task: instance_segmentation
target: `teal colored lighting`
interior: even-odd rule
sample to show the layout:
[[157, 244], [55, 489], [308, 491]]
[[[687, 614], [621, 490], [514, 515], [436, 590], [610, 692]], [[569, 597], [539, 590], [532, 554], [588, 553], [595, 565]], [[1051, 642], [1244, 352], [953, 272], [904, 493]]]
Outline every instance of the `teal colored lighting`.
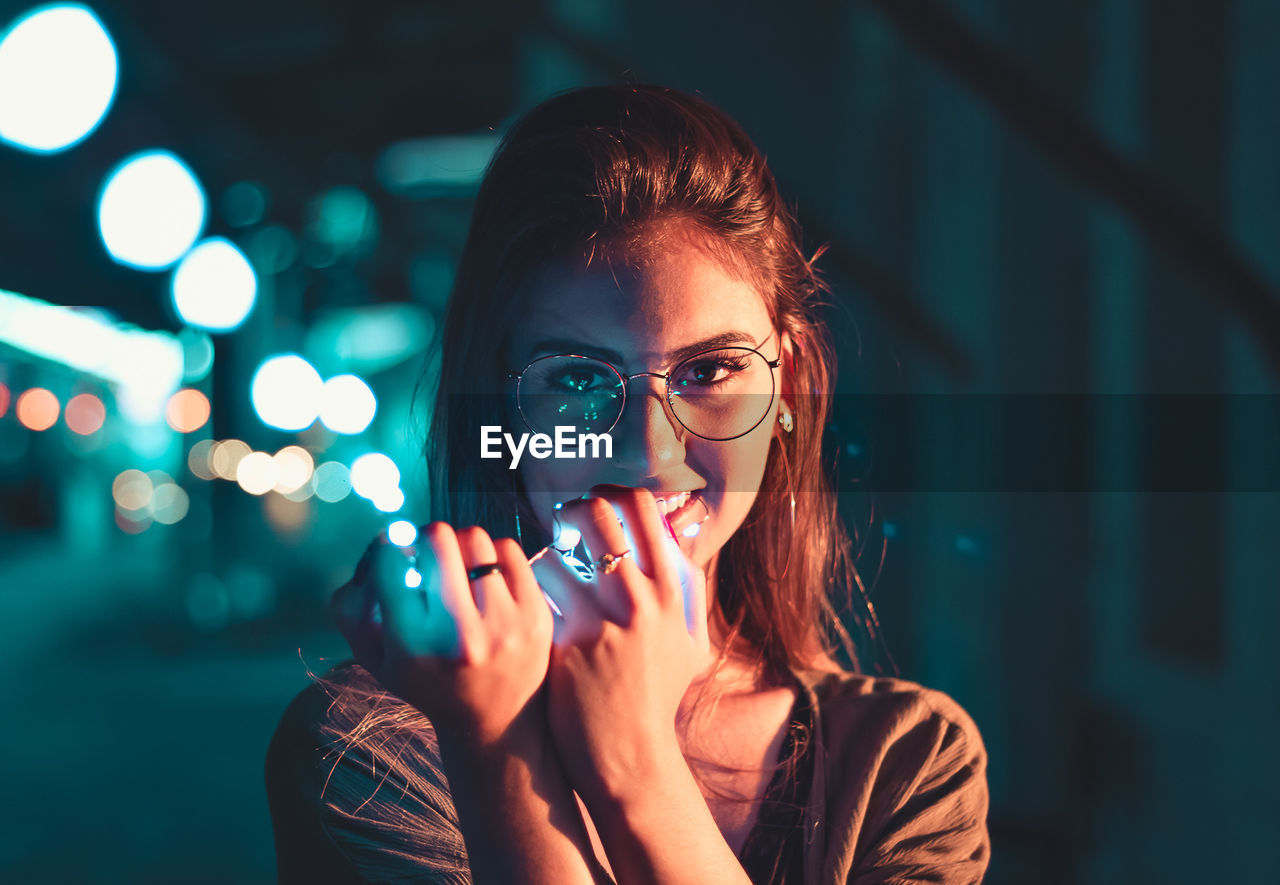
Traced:
[[500, 142], [501, 134], [487, 131], [473, 134], [433, 136], [399, 142], [388, 146], [376, 160], [376, 174], [385, 188], [393, 193], [420, 196], [441, 193], [470, 192], [477, 188], [489, 161]]
[[316, 467], [313, 481], [317, 498], [327, 503], [335, 503], [344, 499], [351, 493], [350, 471], [343, 463], [333, 461], [323, 463]]
[[256, 371], [251, 382], [251, 401], [260, 420], [268, 426], [287, 431], [301, 431], [312, 425], [318, 416], [323, 386], [321, 377], [313, 366], [300, 356], [293, 354], [283, 354], [266, 359]]
[[100, 235], [109, 254], [118, 263], [144, 270], [159, 270], [169, 267], [183, 257], [196, 241], [204, 227], [207, 209], [204, 193], [194, 173], [177, 156], [162, 150], [151, 150], [128, 157], [108, 175], [98, 201], [98, 223]]
[[215, 353], [212, 339], [205, 332], [189, 328], [185, 328], [179, 331], [177, 337], [183, 349], [183, 381], [188, 384], [197, 383], [204, 380], [212, 369]]
[[112, 105], [117, 85], [118, 64], [115, 46], [99, 19], [86, 7], [79, 4], [58, 4], [37, 8], [18, 18], [0, 37], [0, 141], [33, 153], [45, 154], [66, 150], [84, 140], [96, 129]]
[[172, 301], [179, 316], [188, 325], [214, 332], [228, 332], [240, 327], [255, 305], [258, 289], [258, 278], [249, 261], [237, 246], [224, 238], [217, 237], [204, 240], [189, 251], [174, 270], [171, 286]]

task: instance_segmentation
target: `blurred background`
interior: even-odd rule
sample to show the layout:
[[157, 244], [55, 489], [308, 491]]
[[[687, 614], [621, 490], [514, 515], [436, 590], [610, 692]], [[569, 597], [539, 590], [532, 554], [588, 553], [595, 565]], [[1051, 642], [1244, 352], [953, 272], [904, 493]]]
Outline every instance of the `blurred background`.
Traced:
[[[0, 626], [7, 728], [0, 729], [0, 880], [271, 882], [275, 863], [261, 773], [266, 744], [287, 700], [346, 651], [324, 608], [375, 531], [427, 509], [419, 385], [484, 165], [512, 116], [565, 87], [624, 80], [657, 82], [700, 93], [740, 120], [766, 152], [833, 284], [842, 371], [837, 424], [852, 427], [859, 395], [1070, 397], [1120, 404], [1047, 451], [1008, 451], [1022, 436], [961, 454], [951, 437], [965, 422], [934, 421], [891, 448], [918, 480], [870, 493], [853, 481], [843, 488], [865, 552], [860, 563], [900, 675], [950, 692], [977, 720], [990, 750], [992, 883], [1225, 882], [1265, 876], [1280, 812], [1274, 737], [1280, 724], [1280, 545], [1274, 397], [1280, 360], [1280, 56], [1274, 51], [1280, 8], [1268, 2], [925, 0], [710, 4], [609, 0], [176, 3], [142, 0], [43, 5], [0, 1]], [[957, 489], [953, 466], [1009, 458], [1070, 464], [1066, 482]], [[1197, 481], [1151, 480], [1154, 447], [1186, 437]], [[874, 426], [840, 444], [850, 459], [891, 443]], [[1131, 405], [1160, 395], [1166, 421], [1143, 421]]]

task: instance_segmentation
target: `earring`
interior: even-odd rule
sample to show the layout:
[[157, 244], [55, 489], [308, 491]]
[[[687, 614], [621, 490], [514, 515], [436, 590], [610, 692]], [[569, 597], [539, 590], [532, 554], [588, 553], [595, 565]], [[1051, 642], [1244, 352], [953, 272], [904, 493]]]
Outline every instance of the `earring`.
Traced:
[[793, 417], [789, 409], [784, 406], [778, 417], [778, 422], [786, 433], [791, 433], [794, 428], [794, 422]]
[[[790, 537], [786, 546], [786, 559], [783, 568], [777, 578], [778, 582], [785, 578], [789, 570], [792, 549], [795, 543], [796, 500], [793, 481], [785, 446], [779, 441], [779, 452], [785, 473], [789, 501]], [[791, 423], [791, 413], [785, 412], [787, 421], [783, 428], [791, 431], [786, 425]]]

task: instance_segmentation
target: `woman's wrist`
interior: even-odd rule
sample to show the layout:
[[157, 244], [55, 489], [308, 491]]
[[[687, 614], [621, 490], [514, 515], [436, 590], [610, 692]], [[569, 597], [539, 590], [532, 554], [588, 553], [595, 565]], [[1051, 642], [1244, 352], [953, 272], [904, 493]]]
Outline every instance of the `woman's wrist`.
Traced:
[[602, 787], [594, 797], [583, 797], [618, 881], [641, 883], [689, 883], [713, 881], [730, 885], [748, 885], [747, 877], [721, 833], [694, 776], [674, 740], [662, 752], [653, 754], [645, 768], [637, 772], [624, 784]]
[[633, 742], [613, 747], [608, 760], [597, 758], [591, 761], [589, 782], [575, 785], [595, 815], [596, 809], [609, 814], [627, 814], [643, 808], [652, 796], [655, 785], [668, 785], [687, 781], [696, 787], [673, 730], [670, 735], [661, 738]]
[[589, 883], [593, 880], [590, 843], [572, 793], [562, 771], [542, 711], [536, 710], [521, 715], [499, 734], [479, 736], [473, 728], [456, 724], [437, 731], [445, 777], [448, 781], [471, 864], [473, 880], [478, 883]]
[[457, 717], [442, 721], [432, 720], [442, 753], [451, 752], [455, 758], [480, 760], [497, 755], [516, 753], [523, 756], [527, 750], [537, 746], [549, 747], [551, 743], [545, 708], [539, 697], [535, 697], [514, 719], [506, 722], [487, 721], [481, 718]]

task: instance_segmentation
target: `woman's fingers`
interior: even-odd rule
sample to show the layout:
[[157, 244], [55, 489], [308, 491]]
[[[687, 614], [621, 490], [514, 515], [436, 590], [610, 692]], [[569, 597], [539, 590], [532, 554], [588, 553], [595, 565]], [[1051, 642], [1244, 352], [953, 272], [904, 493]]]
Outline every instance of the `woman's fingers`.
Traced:
[[[480, 625], [480, 614], [467, 577], [467, 571], [456, 533], [448, 523], [434, 522], [422, 528], [419, 540], [420, 569], [424, 578], [424, 586], [429, 586], [427, 595], [429, 603], [437, 599], [456, 624], [460, 636], [473, 635]], [[428, 580], [428, 565], [435, 580]]]
[[633, 550], [637, 565], [646, 575], [659, 581], [663, 587], [672, 586], [677, 575], [676, 562], [672, 559], [669, 547], [672, 539], [652, 493], [646, 489], [602, 485], [592, 489], [589, 495], [593, 497], [605, 497], [622, 515], [622, 526], [629, 548]]
[[[636, 594], [650, 586], [659, 602], [668, 602], [677, 596], [679, 585], [678, 571], [667, 532], [651, 492], [641, 489], [604, 485], [594, 487], [586, 497], [563, 503], [556, 517], [581, 532], [590, 558], [596, 566], [596, 579], [612, 610], [614, 606], [612, 597], [619, 597], [625, 608], [632, 608], [639, 599]], [[604, 555], [624, 556], [607, 573], [599, 562]]]
[[546, 609], [547, 605], [532, 569], [519, 544], [513, 538], [502, 538], [494, 542], [495, 552], [495, 560], [501, 568], [511, 596], [518, 607], [525, 608], [536, 606]]
[[601, 615], [592, 584], [584, 579], [556, 551], [547, 551], [528, 564], [540, 589], [552, 603], [559, 616], [555, 620], [554, 643], [559, 644], [574, 641], [598, 631], [601, 621]]
[[439, 582], [431, 562], [433, 555], [428, 551], [422, 552], [416, 565], [405, 549], [384, 544], [375, 551], [367, 580], [372, 585], [382, 616], [384, 640], [387, 650], [412, 655], [426, 653], [439, 644], [440, 626], [437, 622], [436, 611], [442, 607], [431, 598], [439, 591], [435, 587]]
[[[505, 572], [502, 568], [493, 542], [488, 533], [477, 525], [457, 531], [457, 540], [468, 582], [478, 611], [482, 618], [493, 611], [504, 611], [510, 607], [512, 598]], [[478, 570], [485, 573], [471, 577]], [[495, 564], [499, 569], [489, 571]]]
[[339, 628], [344, 634], [370, 619], [376, 598], [373, 587], [367, 581], [370, 565], [378, 547], [386, 542], [380, 534], [369, 544], [356, 568], [353, 577], [334, 592], [330, 600], [330, 610]]

